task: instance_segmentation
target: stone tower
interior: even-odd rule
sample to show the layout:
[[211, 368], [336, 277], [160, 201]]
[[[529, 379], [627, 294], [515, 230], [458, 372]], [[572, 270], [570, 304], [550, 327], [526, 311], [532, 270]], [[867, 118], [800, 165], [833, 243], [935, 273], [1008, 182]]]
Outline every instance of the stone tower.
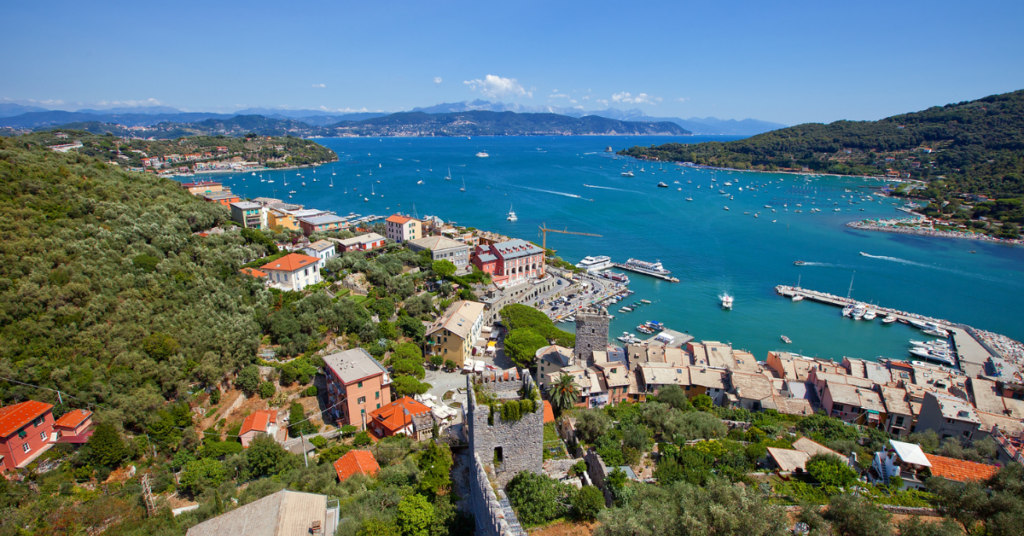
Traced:
[[589, 307], [579, 310], [576, 314], [576, 339], [574, 353], [576, 362], [581, 365], [588, 366], [594, 364], [594, 351], [605, 351], [608, 343], [610, 318], [606, 309], [598, 307]]
[[[498, 485], [503, 488], [520, 471], [529, 471], [539, 474], [543, 473], [543, 402], [536, 400], [534, 412], [523, 414], [518, 421], [506, 422], [499, 412], [493, 415], [488, 405], [478, 404], [473, 375], [467, 375], [467, 403], [464, 409], [465, 422], [470, 450], [478, 457], [482, 464], [492, 467]], [[537, 387], [528, 371], [513, 368], [505, 371], [487, 371], [480, 377], [481, 387], [492, 397], [502, 403], [512, 400], [521, 400], [520, 392], [533, 390]]]

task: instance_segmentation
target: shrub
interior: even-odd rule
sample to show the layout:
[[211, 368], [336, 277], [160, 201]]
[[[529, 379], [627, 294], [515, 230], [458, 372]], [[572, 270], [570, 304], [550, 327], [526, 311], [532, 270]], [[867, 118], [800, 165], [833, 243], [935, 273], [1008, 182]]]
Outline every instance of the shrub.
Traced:
[[805, 466], [811, 477], [818, 482], [825, 486], [841, 487], [845, 487], [857, 481], [857, 473], [850, 467], [836, 456], [831, 454], [816, 454], [808, 460]]
[[584, 486], [573, 495], [571, 503], [576, 517], [581, 520], [590, 521], [595, 519], [605, 504], [603, 493], [594, 486]]
[[260, 385], [259, 392], [260, 397], [264, 399], [268, 399], [273, 397], [276, 392], [276, 388], [272, 381], [265, 381]]
[[314, 397], [318, 395], [318, 390], [316, 386], [310, 385], [305, 391], [305, 395], [308, 397]]
[[505, 491], [521, 522], [526, 525], [536, 525], [548, 522], [564, 515], [569, 487], [545, 475], [540, 475], [527, 471], [523, 471], [515, 476], [506, 487]]
[[373, 442], [368, 432], [362, 431], [355, 435], [353, 442], [353, 446], [364, 446], [369, 445]]
[[318, 435], [310, 439], [310, 443], [314, 446], [319, 449], [323, 449], [328, 443], [326, 439]]
[[218, 405], [221, 400], [221, 392], [219, 389], [215, 389], [210, 392], [210, 401], [211, 405]]

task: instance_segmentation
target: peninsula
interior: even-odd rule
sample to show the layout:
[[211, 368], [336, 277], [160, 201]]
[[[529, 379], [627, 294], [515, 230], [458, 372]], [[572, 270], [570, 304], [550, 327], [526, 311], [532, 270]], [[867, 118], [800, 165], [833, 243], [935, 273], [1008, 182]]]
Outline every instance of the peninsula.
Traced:
[[691, 162], [695, 164], [743, 170], [780, 171], [874, 176], [899, 183], [894, 195], [928, 201], [921, 213], [1003, 238], [1017, 238], [1024, 217], [1024, 89], [971, 101], [934, 107], [923, 111], [897, 115], [877, 121], [839, 121], [829, 124], [802, 124], [735, 141], [692, 144], [673, 143], [649, 147], [633, 147], [618, 153], [642, 159]]

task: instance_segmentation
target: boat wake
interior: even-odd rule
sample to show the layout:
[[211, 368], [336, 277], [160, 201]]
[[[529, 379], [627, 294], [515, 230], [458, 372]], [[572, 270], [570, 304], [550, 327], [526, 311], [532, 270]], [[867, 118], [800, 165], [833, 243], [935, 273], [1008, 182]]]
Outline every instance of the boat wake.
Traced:
[[547, 193], [569, 197], [574, 198], [583, 199], [580, 195], [562, 192], [552, 191], [540, 189], [531, 188], [527, 187], [522, 187], [525, 189], [540, 192]]
[[610, 187], [598, 186], [594, 185], [584, 184], [583, 186], [590, 188], [593, 188], [610, 190], [626, 192], [637, 193], [630, 190], [616, 188]]
[[860, 254], [865, 257], [899, 263], [910, 266], [914, 266], [932, 269], [983, 280], [999, 283], [1017, 285], [1018, 283], [1013, 281], [1009, 281], [980, 274], [957, 269], [948, 268], [894, 257], [872, 255], [865, 253]]

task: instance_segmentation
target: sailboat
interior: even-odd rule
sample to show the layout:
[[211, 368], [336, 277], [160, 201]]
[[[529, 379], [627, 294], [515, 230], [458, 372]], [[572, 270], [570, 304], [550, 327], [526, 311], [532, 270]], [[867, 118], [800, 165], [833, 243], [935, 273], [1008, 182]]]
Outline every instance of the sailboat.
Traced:
[[332, 189], [333, 187], [333, 175], [330, 181], [330, 185], [329, 185]]
[[517, 221], [517, 217], [515, 213], [512, 209], [512, 205], [510, 203], [510, 210], [507, 215], [507, 220], [513, 222]]
[[460, 189], [461, 192], [465, 192], [466, 190], [464, 177], [463, 179], [463, 185]]
[[371, 182], [371, 195], [376, 195], [373, 189], [373, 185]]
[[450, 165], [448, 168], [448, 175], [443, 178], [446, 180], [452, 180], [451, 174], [450, 171]]

